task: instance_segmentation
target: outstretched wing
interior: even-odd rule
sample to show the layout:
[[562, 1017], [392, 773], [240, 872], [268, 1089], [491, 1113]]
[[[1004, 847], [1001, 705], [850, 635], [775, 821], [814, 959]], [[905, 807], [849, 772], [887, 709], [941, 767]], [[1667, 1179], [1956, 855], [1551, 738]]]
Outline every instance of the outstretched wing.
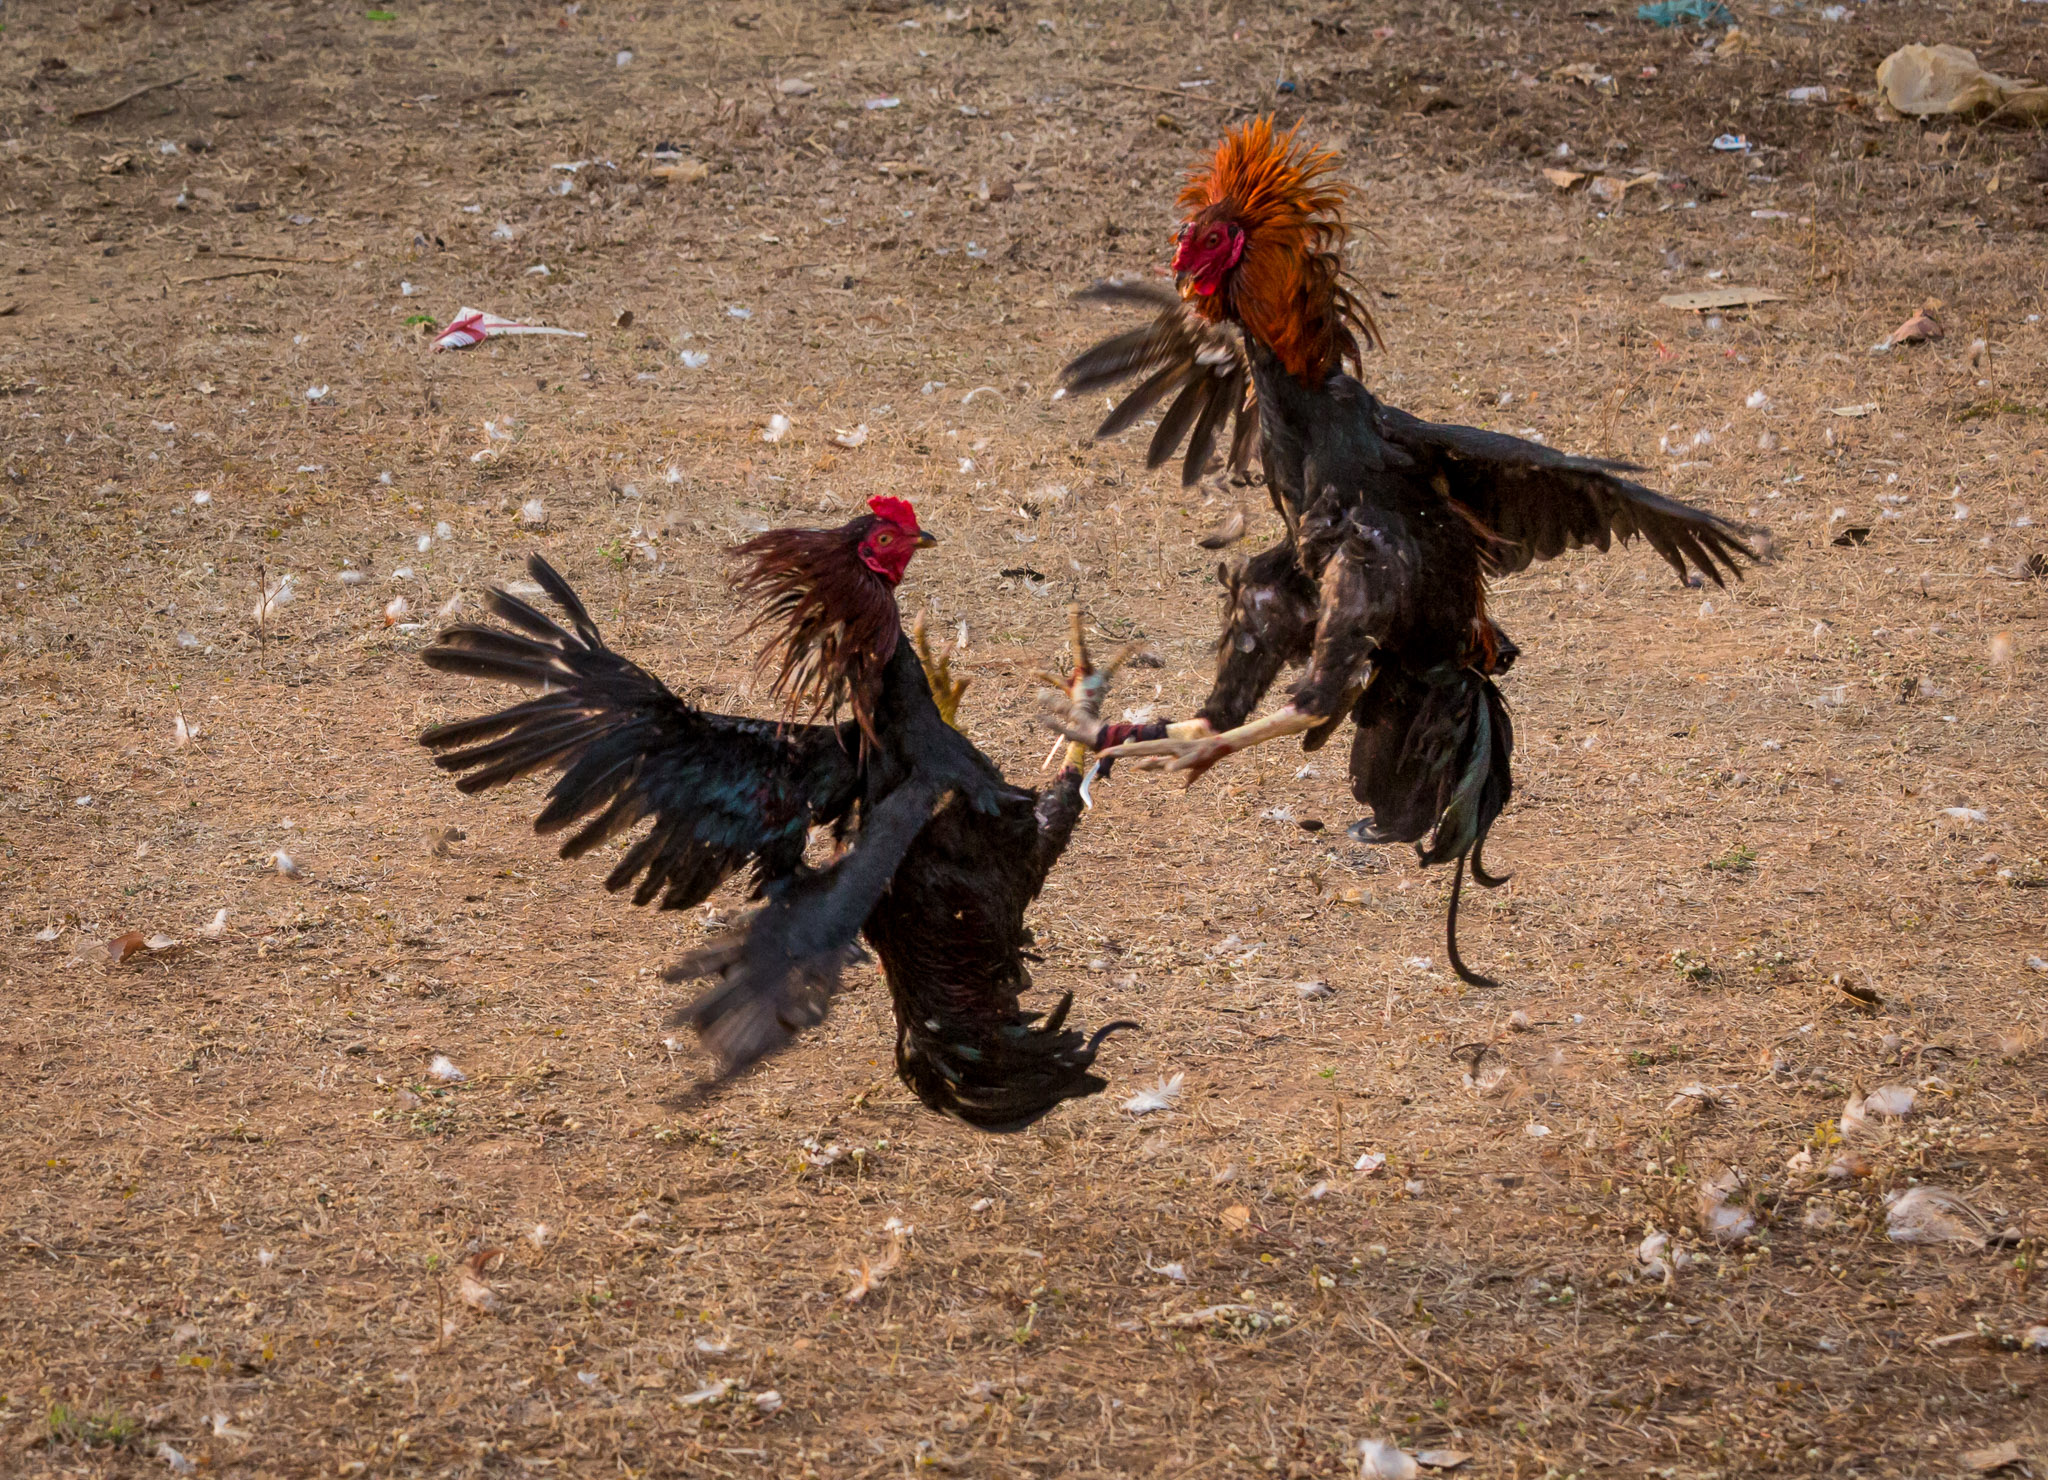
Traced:
[[1488, 554], [1496, 569], [1508, 573], [1587, 545], [1606, 551], [1612, 541], [1642, 537], [1685, 579], [1689, 566], [1721, 586], [1729, 574], [1741, 579], [1741, 562], [1757, 563], [1758, 557], [1737, 526], [1713, 514], [1672, 499], [1618, 475], [1639, 470], [1631, 464], [1569, 455], [1524, 439], [1469, 427], [1429, 422], [1377, 401], [1378, 432], [1440, 478], [1439, 489], [1463, 506], [1500, 539]]
[[1138, 375], [1146, 377], [1112, 411], [1096, 431], [1098, 439], [1118, 434], [1169, 397], [1174, 397], [1160, 419], [1147, 454], [1148, 469], [1165, 464], [1185, 438], [1188, 444], [1181, 471], [1184, 486], [1198, 481], [1225, 423], [1235, 417], [1228, 455], [1229, 466], [1240, 475], [1247, 470], [1258, 424], [1243, 336], [1234, 324], [1208, 322], [1169, 289], [1154, 284], [1102, 282], [1076, 295], [1080, 300], [1147, 307], [1155, 311], [1154, 321], [1101, 342], [1072, 361], [1062, 373], [1063, 384], [1074, 394], [1102, 390]]
[[853, 847], [827, 869], [805, 871], [770, 890], [769, 900], [741, 929], [691, 954], [663, 975], [670, 981], [715, 977], [717, 983], [669, 1019], [669, 1026], [691, 1025], [718, 1060], [720, 1081], [786, 1045], [796, 1033], [824, 1019], [844, 965], [858, 957], [857, 937], [943, 793], [935, 784], [913, 776], [865, 815]]
[[845, 817], [861, 783], [854, 739], [837, 728], [781, 724], [707, 713], [686, 705], [650, 674], [608, 648], [576, 594], [552, 567], [535, 555], [528, 571], [568, 617], [568, 631], [525, 602], [496, 590], [487, 599], [491, 612], [517, 631], [468, 623], [448, 628], [421, 656], [432, 668], [541, 690], [539, 696], [497, 713], [434, 727], [420, 737], [442, 769], [463, 773], [458, 789], [472, 794], [545, 769], [562, 771], [534, 825], [543, 836], [577, 826], [559, 850], [563, 859], [575, 859], [651, 818], [653, 827], [629, 849], [604, 881], [608, 891], [634, 887], [633, 903], [683, 909], [700, 902], [750, 860], [764, 880], [780, 879], [798, 870], [810, 827]]

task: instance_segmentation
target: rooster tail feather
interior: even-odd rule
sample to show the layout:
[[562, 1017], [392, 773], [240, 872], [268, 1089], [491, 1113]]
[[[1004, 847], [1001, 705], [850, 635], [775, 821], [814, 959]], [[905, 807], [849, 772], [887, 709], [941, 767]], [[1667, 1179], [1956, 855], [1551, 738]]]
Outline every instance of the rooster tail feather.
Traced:
[[908, 1003], [899, 1004], [897, 1073], [927, 1107], [990, 1133], [1021, 1132], [1065, 1100], [1095, 1095], [1107, 1087], [1106, 1080], [1091, 1072], [1098, 1051], [1111, 1033], [1139, 1026], [1129, 1021], [1111, 1022], [1088, 1034], [1065, 1026], [1073, 995], [1068, 992], [1042, 1023], [1036, 1023], [1037, 1014], [1020, 1012], [1001, 1023], [949, 1021], [916, 1013]]
[[1502, 695], [1490, 679], [1473, 669], [1447, 664], [1418, 673], [1390, 665], [1379, 670], [1352, 712], [1357, 728], [1351, 766], [1354, 796], [1374, 809], [1370, 821], [1354, 826], [1354, 835], [1370, 843], [1413, 842], [1423, 865], [1455, 862], [1446, 931], [1448, 954], [1459, 978], [1473, 985], [1496, 985], [1465, 966], [1456, 946], [1456, 919], [1467, 858], [1471, 860], [1474, 880], [1488, 888], [1506, 881], [1487, 873], [1480, 862], [1485, 840], [1511, 793], [1512, 724]]

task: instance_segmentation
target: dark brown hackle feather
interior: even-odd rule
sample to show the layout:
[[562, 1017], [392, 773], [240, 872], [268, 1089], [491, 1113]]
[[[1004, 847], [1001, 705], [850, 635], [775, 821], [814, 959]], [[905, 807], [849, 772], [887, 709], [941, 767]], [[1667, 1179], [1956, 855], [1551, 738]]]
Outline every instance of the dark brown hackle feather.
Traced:
[[834, 718], [842, 707], [850, 709], [867, 743], [874, 743], [873, 713], [884, 670], [902, 634], [892, 587], [860, 559], [859, 546], [878, 520], [866, 514], [835, 529], [772, 529], [737, 547], [733, 555], [746, 563], [733, 584], [740, 598], [758, 603], [758, 611], [744, 632], [770, 631], [759, 661], [763, 670], [775, 668], [771, 689], [792, 719]]

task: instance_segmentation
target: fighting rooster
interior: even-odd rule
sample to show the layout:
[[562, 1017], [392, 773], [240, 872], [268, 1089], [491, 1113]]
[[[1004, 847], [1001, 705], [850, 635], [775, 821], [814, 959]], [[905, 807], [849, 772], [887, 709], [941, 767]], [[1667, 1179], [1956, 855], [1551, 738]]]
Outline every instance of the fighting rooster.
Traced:
[[[1194, 778], [1223, 758], [1261, 742], [1298, 733], [1316, 750], [1348, 711], [1356, 727], [1350, 769], [1354, 795], [1374, 813], [1352, 831], [1366, 842], [1415, 842], [1423, 864], [1454, 861], [1447, 930], [1448, 956], [1463, 981], [1494, 985], [1465, 966], [1456, 947], [1457, 904], [1468, 854], [1476, 882], [1497, 886], [1480, 861], [1487, 832], [1510, 795], [1511, 724], [1494, 680], [1518, 653], [1486, 612], [1487, 581], [1574, 548], [1642, 537], [1685, 579], [1690, 566], [1718, 584], [1755, 556], [1734, 525], [1621, 478], [1633, 465], [1570, 455], [1508, 435], [1428, 422], [1380, 402], [1348, 371], [1380, 337], [1366, 306], [1344, 283], [1345, 191], [1331, 176], [1336, 158], [1259, 118], [1231, 132], [1181, 193], [1183, 220], [1173, 260], [1179, 291], [1111, 283], [1086, 296], [1156, 307], [1153, 322], [1099, 344], [1066, 367], [1070, 390], [1097, 391], [1138, 374], [1147, 377], [1110, 414], [1097, 435], [1114, 435], [1171, 395], [1147, 454], [1156, 468], [1188, 439], [1183, 482], [1199, 478], [1227, 421], [1234, 420], [1229, 462], [1242, 471], [1256, 436], [1270, 495], [1287, 528], [1281, 542], [1223, 575], [1226, 609], [1216, 682], [1195, 719], [1133, 728], [1054, 712], [1055, 726], [1109, 756], [1146, 756]], [[1255, 722], [1247, 719], [1284, 667], [1307, 666], [1285, 705]]]
[[[435, 669], [537, 689], [539, 695], [507, 710], [430, 729], [420, 739], [469, 794], [548, 768], [562, 772], [534, 826], [543, 835], [575, 827], [559, 854], [573, 860], [651, 820], [604, 879], [608, 891], [631, 889], [634, 904], [687, 909], [749, 865], [763, 904], [736, 933], [714, 942], [666, 973], [670, 981], [713, 976], [715, 983], [670, 1023], [692, 1025], [719, 1062], [715, 1085], [820, 1022], [863, 933], [880, 958], [896, 1014], [898, 1074], [926, 1105], [988, 1131], [1018, 1131], [1059, 1104], [1106, 1087], [1090, 1066], [1112, 1023], [1088, 1037], [1066, 1026], [1071, 993], [1046, 1016], [1023, 1010], [1025, 911], [1066, 846], [1082, 808], [1084, 750], [1071, 746], [1058, 782], [1037, 796], [1008, 787], [994, 765], [940, 714], [916, 644], [903, 638], [893, 591], [915, 551], [933, 543], [906, 500], [874, 498], [870, 513], [833, 530], [772, 530], [739, 547], [741, 592], [760, 603], [752, 628], [773, 633], [762, 658], [787, 712], [773, 721], [708, 713], [688, 706], [645, 670], [609, 649], [572, 588], [540, 557], [528, 572], [566, 616], [567, 628], [502, 590], [491, 593], [488, 607], [509, 629], [464, 623], [445, 630], [422, 656]], [[1075, 618], [1075, 668], [1067, 690], [1077, 712], [1092, 712], [1116, 664], [1092, 667]], [[822, 868], [803, 861], [812, 828], [828, 829], [845, 851]]]

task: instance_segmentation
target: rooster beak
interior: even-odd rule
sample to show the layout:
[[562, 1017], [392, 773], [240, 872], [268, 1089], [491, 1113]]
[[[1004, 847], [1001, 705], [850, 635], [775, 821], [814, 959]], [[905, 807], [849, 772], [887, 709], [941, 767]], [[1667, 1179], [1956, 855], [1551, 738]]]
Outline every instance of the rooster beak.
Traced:
[[926, 530], [919, 530], [915, 542], [916, 548], [929, 548], [939, 543], [936, 537]]

